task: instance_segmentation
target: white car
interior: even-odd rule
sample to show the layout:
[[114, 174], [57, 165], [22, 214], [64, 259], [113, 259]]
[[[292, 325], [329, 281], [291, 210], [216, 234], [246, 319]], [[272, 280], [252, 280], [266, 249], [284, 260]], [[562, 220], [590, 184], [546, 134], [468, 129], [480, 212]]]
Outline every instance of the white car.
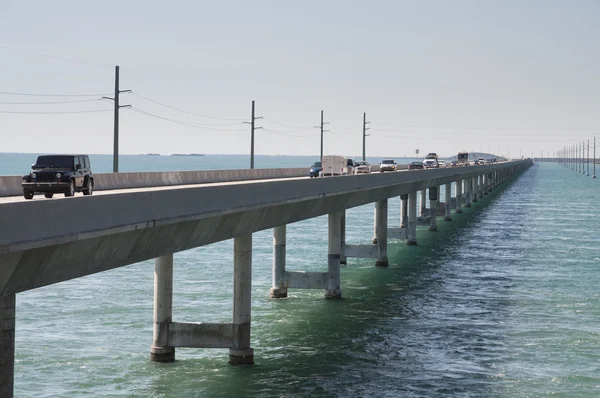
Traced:
[[439, 159], [438, 164], [440, 168], [444, 168], [448, 166], [447, 165], [445, 161], [444, 160], [440, 160]]
[[371, 172], [371, 166], [368, 162], [364, 161], [359, 161], [355, 162], [355, 174], [370, 174]]
[[439, 164], [437, 160], [433, 158], [429, 158], [428, 160], [427, 158], [423, 161], [423, 165], [425, 169], [436, 168], [440, 167], [439, 166]]
[[396, 162], [392, 159], [385, 159], [381, 161], [380, 166], [380, 172], [389, 171], [396, 171]]

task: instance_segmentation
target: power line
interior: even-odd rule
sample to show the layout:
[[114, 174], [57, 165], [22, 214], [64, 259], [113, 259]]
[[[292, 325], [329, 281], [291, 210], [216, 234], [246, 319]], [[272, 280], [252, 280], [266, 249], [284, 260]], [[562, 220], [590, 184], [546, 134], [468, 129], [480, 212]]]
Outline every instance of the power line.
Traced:
[[68, 111], [46, 112], [24, 111], [0, 111], [0, 113], [7, 114], [43, 114], [47, 115], [52, 114], [69, 114], [88, 113], [101, 112], [112, 111], [112, 109], [102, 109], [100, 110], [92, 110], [72, 111]]
[[188, 111], [168, 105], [133, 92], [132, 94], [140, 98], [167, 108], [175, 110], [180, 112], [197, 116], [212, 119], [230, 121], [243, 121], [246, 119], [239, 118], [241, 119], [231, 118], [225, 118], [210, 116]]
[[294, 129], [302, 130], [306, 130], [314, 128], [313, 127], [303, 126], [304, 127], [294, 126], [288, 125], [274, 121], [269, 119], [263, 118], [263, 120], [277, 125]]
[[584, 131], [594, 131], [598, 128], [512, 128], [490, 127], [472, 127], [450, 126], [433, 126], [429, 125], [409, 124], [395, 124], [375, 123], [371, 123], [374, 125], [396, 127], [410, 127], [423, 128], [446, 129], [454, 129], [477, 130], [486, 130], [521, 131], [573, 131], [577, 130]]
[[107, 93], [93, 94], [50, 94], [30, 93], [10, 92], [6, 92], [0, 91], [0, 94], [6, 95], [25, 96], [49, 97], [99, 97], [104, 95], [108, 95], [111, 93], [105, 94]]
[[313, 135], [309, 134], [291, 134], [283, 132], [276, 130], [272, 130], [267, 128], [263, 128], [264, 131], [270, 132], [274, 134], [286, 137], [301, 138], [310, 137]]
[[183, 121], [169, 118], [154, 114], [135, 107], [129, 108], [134, 112], [143, 114], [148, 116], [183, 125], [190, 127], [206, 130], [231, 132], [244, 131], [240, 129], [222, 129], [205, 127], [192, 122]]
[[43, 105], [60, 104], [77, 103], [96, 102], [102, 100], [100, 99], [87, 99], [85, 100], [80, 100], [60, 101], [56, 101], [34, 102], [6, 102], [0, 101], [0, 104], [7, 105]]

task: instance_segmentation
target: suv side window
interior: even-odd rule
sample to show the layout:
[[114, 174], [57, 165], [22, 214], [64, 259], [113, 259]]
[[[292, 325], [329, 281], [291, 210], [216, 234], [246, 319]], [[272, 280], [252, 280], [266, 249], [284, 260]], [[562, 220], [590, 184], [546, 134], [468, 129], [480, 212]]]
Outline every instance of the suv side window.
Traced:
[[83, 164], [82, 163], [81, 158], [82, 157], [79, 156], [75, 157], [75, 166], [76, 170], [77, 168], [78, 163], [82, 169], [83, 168]]
[[87, 156], [83, 156], [82, 158], [84, 165], [83, 167], [86, 169], [90, 168], [89, 167], [89, 160]]

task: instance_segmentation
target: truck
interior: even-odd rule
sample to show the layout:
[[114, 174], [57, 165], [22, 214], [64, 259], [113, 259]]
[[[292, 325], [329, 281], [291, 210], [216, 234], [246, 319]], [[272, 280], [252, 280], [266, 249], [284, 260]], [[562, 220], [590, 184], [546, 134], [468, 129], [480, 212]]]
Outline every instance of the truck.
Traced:
[[438, 159], [438, 155], [435, 153], [428, 153], [423, 162], [423, 165], [425, 169], [432, 168], [438, 168], [439, 166]]
[[342, 156], [332, 155], [322, 156], [322, 167], [321, 176], [329, 176], [342, 175], [347, 173], [347, 159]]
[[468, 166], [469, 164], [469, 153], [467, 152], [459, 152], [457, 156], [457, 165], [460, 166]]

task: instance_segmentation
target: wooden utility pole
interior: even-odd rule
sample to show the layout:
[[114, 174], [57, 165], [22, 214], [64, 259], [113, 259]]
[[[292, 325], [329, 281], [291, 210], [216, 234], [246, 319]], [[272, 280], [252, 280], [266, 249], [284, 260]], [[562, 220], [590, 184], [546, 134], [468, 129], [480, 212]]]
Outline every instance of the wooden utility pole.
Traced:
[[323, 148], [324, 132], [328, 132], [330, 130], [324, 130], [324, 125], [327, 124], [328, 124], [328, 122], [324, 122], [323, 114], [323, 110], [321, 110], [321, 114], [320, 131], [321, 132], [320, 137], [320, 161], [322, 161], [323, 155]]
[[113, 98], [107, 97], [102, 97], [105, 99], [112, 100], [114, 103], [114, 129], [113, 152], [113, 172], [119, 172], [119, 112], [120, 108], [131, 107], [131, 105], [125, 105], [121, 106], [119, 97], [120, 93], [127, 93], [132, 91], [130, 90], [120, 90], [119, 81], [119, 66], [115, 66], [115, 89]]

